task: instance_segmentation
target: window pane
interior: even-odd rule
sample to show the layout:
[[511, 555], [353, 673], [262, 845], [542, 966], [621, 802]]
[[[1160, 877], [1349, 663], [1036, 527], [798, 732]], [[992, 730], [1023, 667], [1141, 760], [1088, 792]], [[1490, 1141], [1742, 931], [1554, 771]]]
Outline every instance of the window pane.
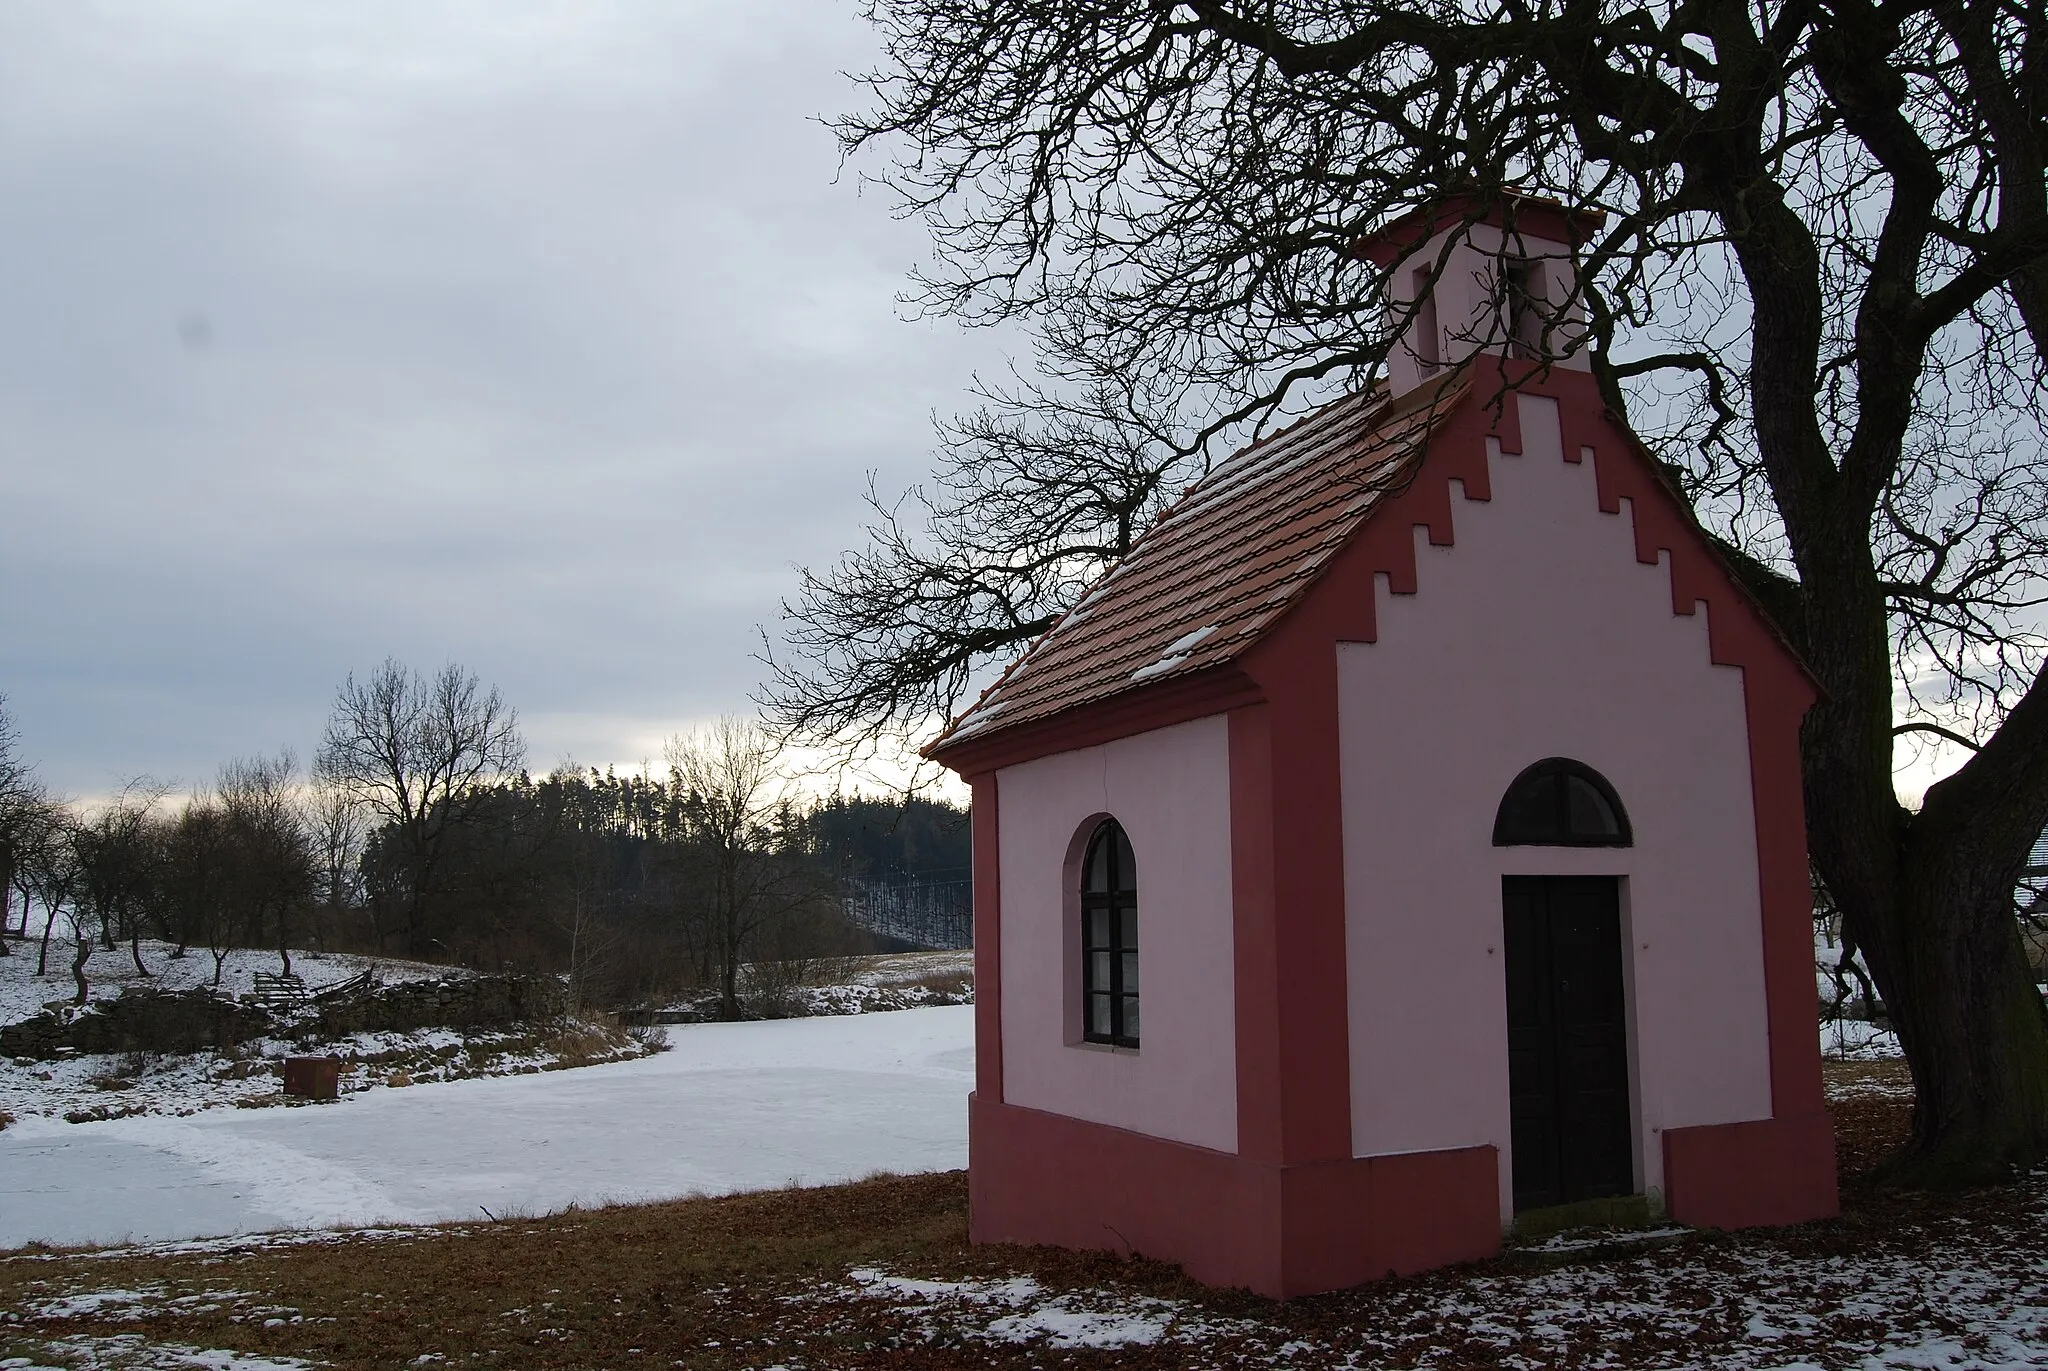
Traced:
[[1088, 1014], [1086, 1032], [1093, 1035], [1105, 1037], [1111, 1035], [1111, 997], [1106, 994], [1088, 996]]
[[1127, 993], [1136, 992], [1140, 989], [1139, 976], [1138, 956], [1136, 952], [1127, 951], [1121, 954], [1122, 960], [1122, 976], [1121, 989]]
[[1554, 757], [1532, 765], [1516, 778], [1498, 808], [1494, 838], [1495, 845], [1627, 845], [1630, 841], [1629, 820], [1604, 779], [1580, 762]]
[[1094, 990], [1107, 990], [1111, 988], [1112, 953], [1107, 952], [1090, 953], [1087, 964], [1089, 974], [1087, 988]]
[[1137, 921], [1137, 910], [1133, 905], [1119, 909], [1119, 936], [1118, 945], [1125, 950], [1136, 950], [1138, 946]]
[[1619, 835], [1619, 824], [1610, 804], [1594, 785], [1582, 776], [1569, 775], [1565, 778], [1569, 832], [1574, 837], [1611, 838]]
[[1117, 888], [1122, 891], [1136, 891], [1135, 860], [1127, 836], [1118, 825], [1115, 830], [1117, 861], [1116, 866]]
[[1107, 948], [1110, 943], [1110, 911], [1106, 908], [1097, 908], [1088, 910], [1085, 929], [1087, 945], [1090, 949]]
[[1139, 1000], [1137, 996], [1128, 996], [1123, 999], [1123, 1011], [1122, 1036], [1135, 1040], [1140, 1036], [1140, 1017]]
[[1543, 842], [1563, 836], [1558, 832], [1557, 793], [1558, 777], [1551, 773], [1522, 778], [1503, 800], [1499, 818], [1499, 830], [1503, 840], [1515, 843]]
[[1097, 832], [1091, 844], [1084, 883], [1084, 890], [1092, 892], [1108, 891], [1110, 887], [1109, 865], [1112, 845], [1108, 838], [1107, 830], [1112, 826], [1105, 824]]

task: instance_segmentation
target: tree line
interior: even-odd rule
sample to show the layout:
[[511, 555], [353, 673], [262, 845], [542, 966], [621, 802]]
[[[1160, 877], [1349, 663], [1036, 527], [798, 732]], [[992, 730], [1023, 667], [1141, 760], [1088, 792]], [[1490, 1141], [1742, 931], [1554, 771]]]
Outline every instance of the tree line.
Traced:
[[169, 957], [210, 954], [217, 986], [230, 949], [268, 947], [291, 975], [293, 948], [387, 953], [481, 969], [564, 973], [574, 1003], [591, 1008], [657, 1002], [694, 990], [713, 992], [719, 1014], [740, 1018], [765, 978], [800, 976], [816, 960], [876, 950], [882, 940], [848, 916], [863, 907], [848, 891], [965, 877], [969, 845], [964, 811], [928, 798], [805, 797], [779, 767], [776, 747], [754, 723], [731, 717], [668, 741], [665, 773], [630, 775], [565, 765], [538, 777], [526, 771], [516, 712], [468, 671], [452, 665], [429, 677], [392, 661], [341, 686], [320, 745], [304, 768], [291, 751], [232, 760], [194, 793], [174, 799], [171, 786], [138, 780], [90, 807], [53, 798], [21, 756], [17, 732], [0, 696], [0, 952], [36, 957], [38, 975], [70, 968], [76, 1003], [87, 1000], [94, 956], [117, 957], [123, 975], [149, 976], [142, 940], [169, 943]]

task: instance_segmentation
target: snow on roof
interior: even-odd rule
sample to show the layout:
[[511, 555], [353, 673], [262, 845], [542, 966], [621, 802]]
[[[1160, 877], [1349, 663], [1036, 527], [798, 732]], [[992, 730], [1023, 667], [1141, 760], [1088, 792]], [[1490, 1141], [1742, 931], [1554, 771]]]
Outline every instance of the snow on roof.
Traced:
[[1398, 489], [1436, 424], [1464, 395], [1454, 386], [1389, 402], [1383, 391], [1349, 395], [1230, 457], [1165, 513], [1109, 572], [926, 750], [927, 755], [1099, 700], [1227, 663], [1258, 640], [1290, 607], [1389, 492]]

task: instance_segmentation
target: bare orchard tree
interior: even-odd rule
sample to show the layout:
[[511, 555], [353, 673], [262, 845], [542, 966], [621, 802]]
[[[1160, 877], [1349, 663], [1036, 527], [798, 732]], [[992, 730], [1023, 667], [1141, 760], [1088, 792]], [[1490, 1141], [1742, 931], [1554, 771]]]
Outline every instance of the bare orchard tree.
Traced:
[[303, 795], [301, 821], [310, 838], [314, 860], [314, 903], [320, 914], [313, 926], [315, 948], [320, 948], [328, 930], [338, 928], [363, 897], [361, 863], [369, 834], [366, 806], [353, 792], [318, 773], [317, 769]]
[[[99, 940], [109, 952], [115, 949], [117, 939], [126, 940], [137, 976], [151, 977], [138, 946], [143, 928], [158, 907], [160, 847], [152, 832], [156, 811], [169, 787], [145, 777], [128, 782], [112, 799], [96, 807], [68, 829], [79, 877], [70, 920], [75, 930], [96, 923]], [[78, 986], [78, 1003], [84, 1004], [87, 992], [83, 970], [90, 952], [81, 946], [75, 953], [73, 973]]]
[[167, 932], [175, 944], [171, 958], [183, 958], [193, 942], [209, 948], [213, 962], [212, 986], [220, 988], [227, 953], [233, 948], [235, 923], [232, 887], [237, 875], [235, 845], [225, 808], [212, 795], [203, 793], [191, 797], [175, 817], [164, 825], [159, 834]]
[[35, 829], [22, 854], [28, 888], [45, 913], [39, 943], [36, 976], [48, 975], [49, 951], [56, 922], [73, 905], [82, 875], [73, 836], [79, 820], [68, 808], [52, 804], [44, 812], [44, 822]]
[[215, 787], [234, 860], [227, 888], [243, 936], [252, 942], [268, 937], [280, 956], [281, 975], [292, 975], [290, 946], [293, 918], [310, 899], [315, 880], [315, 858], [311, 838], [299, 813], [293, 785], [297, 767], [293, 754], [288, 749], [274, 757], [238, 758], [223, 766]]
[[[1601, 385], [1672, 462], [1699, 515], [1792, 635], [1825, 691], [1802, 734], [1812, 854], [1896, 1021], [1918, 1088], [1913, 1138], [1892, 1175], [1925, 1183], [1999, 1177], [2048, 1157], [2048, 1014], [2026, 971], [2011, 892], [2048, 812], [2048, 688], [2039, 623], [2048, 553], [2048, 468], [2041, 451], [2048, 386], [2048, 39], [2040, 0], [1749, 5], [1533, 0], [870, 0], [886, 51], [869, 110], [840, 126], [847, 149], [894, 156], [884, 178], [934, 232], [938, 263], [917, 285], [925, 306], [971, 320], [1033, 322], [1056, 394], [1106, 394], [1138, 416], [1199, 415], [1168, 431], [1064, 435], [1070, 411], [1018, 396], [999, 442], [1069, 452], [989, 504], [966, 463], [989, 443], [958, 445], [925, 517], [805, 583], [770, 715], [791, 737], [844, 744], [877, 724], [914, 732], [957, 706], [974, 671], [1017, 651], [1120, 547], [1112, 514], [1199, 471], [1205, 445], [1332, 390], [1371, 383], [1405, 318], [1378, 308], [1390, 267], [1354, 250], [1361, 236], [1458, 191], [1482, 213], [1511, 188], [1605, 215], [1574, 255]], [[1969, 755], [1912, 809], [1892, 780], [1904, 747], [1946, 739]]]
[[[49, 800], [33, 769], [21, 755], [18, 731], [4, 696], [0, 694], [0, 957], [12, 953], [5, 936], [12, 911], [12, 902], [30, 845], [46, 822]], [[27, 919], [27, 897], [24, 892], [23, 929], [25, 935]]]
[[777, 768], [775, 742], [755, 722], [727, 715], [689, 735], [670, 737], [665, 749], [674, 787], [683, 793], [683, 844], [688, 869], [678, 887], [684, 918], [698, 927], [708, 945], [720, 995], [719, 1014], [727, 1020], [744, 1017], [739, 988], [740, 968], [766, 933], [816, 899], [816, 877], [789, 849], [782, 802], [785, 781]]
[[485, 691], [474, 674], [450, 663], [430, 680], [389, 658], [362, 681], [351, 675], [339, 691], [315, 765], [316, 778], [359, 802], [386, 827], [404, 872], [401, 915], [404, 951], [422, 952], [429, 941], [429, 919], [451, 834], [474, 818], [487, 801], [490, 784], [519, 769], [524, 753], [515, 712], [494, 688]]

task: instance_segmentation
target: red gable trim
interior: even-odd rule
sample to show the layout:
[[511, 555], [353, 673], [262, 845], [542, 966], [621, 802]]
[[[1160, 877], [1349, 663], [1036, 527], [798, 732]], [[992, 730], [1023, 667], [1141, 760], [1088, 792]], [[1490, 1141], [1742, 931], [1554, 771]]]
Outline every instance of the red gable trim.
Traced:
[[989, 739], [1109, 699], [1234, 661], [1271, 628], [1370, 514], [1371, 507], [1400, 489], [1418, 468], [1429, 431], [1456, 409], [1464, 389], [1456, 375], [1389, 405], [1363, 393], [1340, 400], [1263, 444], [1255, 444], [1223, 463], [1144, 533], [1127, 558], [1096, 581], [1084, 598], [1015, 660], [975, 703], [922, 750], [926, 757], [942, 758], [962, 744], [984, 745]]
[[[1624, 425], [1608, 414], [1590, 374], [1515, 360], [1485, 359], [1467, 369], [1465, 393], [1436, 415], [1412, 484], [1377, 501], [1299, 592], [1219, 665], [1128, 689], [1009, 726], [992, 719], [984, 735], [953, 733], [928, 746], [925, 753], [963, 776], [1216, 713], [1270, 698], [1243, 665], [1296, 622], [1302, 605], [1335, 568], [1367, 546], [1396, 594], [1418, 589], [1411, 527], [1427, 527], [1431, 544], [1446, 547], [1453, 541], [1451, 480], [1460, 481], [1466, 499], [1487, 500], [1491, 494], [1485, 438], [1496, 437], [1508, 453], [1522, 450], [1516, 394], [1523, 390], [1559, 399], [1566, 462], [1578, 463], [1583, 449], [1594, 449], [1600, 509], [1616, 515], [1624, 495], [1634, 501], [1637, 558], [1654, 565], [1660, 547], [1673, 550], [1672, 612], [1690, 616], [1698, 599], [1736, 609], [1709, 617], [1714, 662], [1750, 666], [1729, 643], [1738, 621], [1759, 631], [1800, 679], [1810, 699], [1819, 689], [1777, 627], [1726, 566], [1654, 461]], [[1351, 611], [1356, 621], [1342, 637], [1352, 641], [1376, 641], [1370, 596]]]

